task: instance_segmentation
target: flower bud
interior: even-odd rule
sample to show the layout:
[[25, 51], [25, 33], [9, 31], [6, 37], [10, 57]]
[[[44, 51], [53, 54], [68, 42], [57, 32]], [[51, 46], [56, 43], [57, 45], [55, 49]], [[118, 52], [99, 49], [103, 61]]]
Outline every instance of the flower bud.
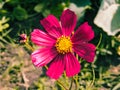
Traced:
[[19, 42], [23, 44], [24, 43], [27, 41], [27, 35], [25, 34], [21, 34], [19, 37]]

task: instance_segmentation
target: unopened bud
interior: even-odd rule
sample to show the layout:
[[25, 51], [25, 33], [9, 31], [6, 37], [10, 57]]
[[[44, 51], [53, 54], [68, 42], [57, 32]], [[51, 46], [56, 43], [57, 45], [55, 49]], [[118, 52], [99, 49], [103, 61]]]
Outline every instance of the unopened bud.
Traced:
[[21, 34], [19, 37], [19, 42], [21, 43], [25, 43], [27, 40], [27, 35], [25, 34]]

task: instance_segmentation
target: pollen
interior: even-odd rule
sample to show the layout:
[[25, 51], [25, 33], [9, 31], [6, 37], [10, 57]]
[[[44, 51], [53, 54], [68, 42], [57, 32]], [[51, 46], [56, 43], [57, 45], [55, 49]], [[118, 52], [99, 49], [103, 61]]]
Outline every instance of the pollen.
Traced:
[[57, 39], [56, 44], [57, 45], [55, 45], [58, 52], [62, 54], [69, 53], [67, 52], [72, 52], [72, 44], [71, 40], [69, 36], [61, 36], [61, 37]]

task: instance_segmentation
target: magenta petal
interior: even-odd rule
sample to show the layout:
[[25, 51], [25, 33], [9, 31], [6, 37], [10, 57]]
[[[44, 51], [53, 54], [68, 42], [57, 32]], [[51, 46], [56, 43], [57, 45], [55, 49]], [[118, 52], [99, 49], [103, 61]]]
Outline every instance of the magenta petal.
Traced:
[[54, 59], [50, 65], [50, 66], [46, 74], [50, 77], [54, 79], [58, 79], [60, 77], [64, 70], [64, 66], [63, 55], [56, 55], [58, 56]]
[[63, 34], [67, 36], [70, 35], [75, 28], [77, 20], [77, 18], [75, 14], [75, 13], [68, 9], [64, 11], [63, 12], [60, 19], [61, 21], [62, 28]]
[[59, 22], [55, 16], [51, 15], [48, 16], [42, 20], [40, 22], [48, 33], [53, 36], [57, 38], [61, 36], [62, 34], [61, 28]]
[[87, 61], [89, 62], [93, 62], [95, 55], [95, 46], [93, 44], [87, 43], [83, 43], [79, 44], [73, 44], [73, 49], [79, 56], [83, 58]]
[[94, 35], [94, 31], [92, 29], [90, 25], [88, 25], [88, 22], [83, 23], [78, 29], [77, 29], [75, 33], [72, 37], [73, 38], [71, 38], [74, 43], [82, 42], [87, 41], [91, 41], [89, 40], [93, 39]]
[[43, 48], [35, 51], [31, 54], [31, 58], [34, 65], [38, 67], [39, 67], [43, 66], [47, 64], [52, 60], [53, 60], [54, 57], [58, 54], [55, 48], [56, 47], [45, 47], [47, 48]]
[[47, 46], [53, 46], [55, 44], [56, 40], [52, 37], [49, 35], [48, 35], [44, 32], [38, 29], [33, 29], [35, 30], [31, 33], [31, 37], [32, 43], [33, 41], [36, 45]]
[[73, 54], [72, 53], [68, 53], [68, 55], [67, 53], [64, 59], [65, 63], [66, 76], [67, 75], [69, 77], [74, 76], [74, 75], [79, 73], [81, 68], [80, 64]]

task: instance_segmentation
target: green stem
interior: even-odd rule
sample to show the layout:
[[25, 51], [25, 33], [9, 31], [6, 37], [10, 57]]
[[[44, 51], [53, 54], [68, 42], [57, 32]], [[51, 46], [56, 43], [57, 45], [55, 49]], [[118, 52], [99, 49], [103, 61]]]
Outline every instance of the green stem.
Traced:
[[95, 72], [93, 67], [92, 66], [93, 75], [93, 79], [91, 84], [91, 88], [93, 86], [95, 79]]
[[70, 90], [68, 89], [58, 80], [57, 81], [58, 85], [64, 88], [64, 90]]
[[75, 86], [76, 84], [75, 89], [76, 90], [78, 90], [78, 84], [79, 86], [78, 81], [78, 75], [77, 75], [74, 77], [73, 78], [75, 82]]
[[98, 43], [96, 47], [97, 50], [102, 40], [102, 34], [100, 34], [100, 38]]
[[34, 48], [27, 43], [29, 42], [26, 42], [25, 45], [29, 50], [34, 51]]
[[76, 55], [77, 61], [79, 58], [78, 54], [77, 53]]
[[47, 71], [48, 69], [47, 65], [46, 64], [45, 67]]
[[70, 90], [72, 89], [72, 85], [73, 85], [74, 78], [72, 77], [71, 83], [69, 89]]
[[66, 85], [69, 86], [69, 84], [68, 77], [66, 75], [65, 70], [63, 75], [64, 75]]
[[86, 89], [87, 90], [91, 90], [91, 88], [93, 85], [95, 81], [95, 72], [92, 66], [93, 78], [93, 79], [91, 83]]

